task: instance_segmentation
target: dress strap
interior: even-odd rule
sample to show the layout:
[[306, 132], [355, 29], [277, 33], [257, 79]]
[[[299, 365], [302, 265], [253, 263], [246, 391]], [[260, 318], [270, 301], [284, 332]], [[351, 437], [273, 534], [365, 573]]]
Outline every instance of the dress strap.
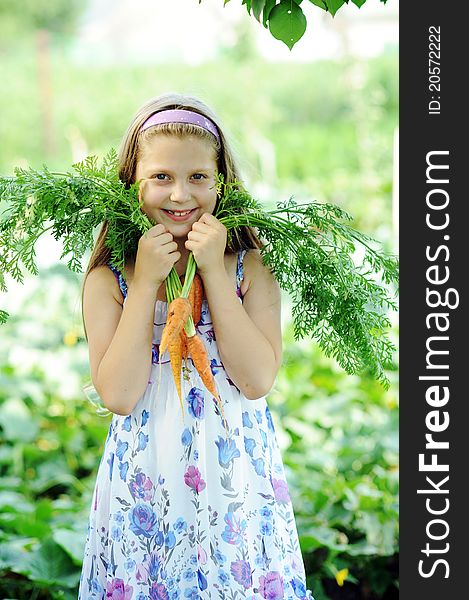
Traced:
[[111, 269], [115, 276], [119, 286], [119, 288], [124, 297], [125, 299], [127, 295], [127, 285], [124, 278], [122, 273], [110, 262], [107, 262], [107, 266]]
[[237, 284], [236, 293], [239, 298], [242, 299], [242, 296], [240, 286], [244, 276], [244, 272], [243, 265], [244, 257], [248, 249], [244, 249], [239, 251], [238, 252], [237, 262], [236, 275], [236, 282]]

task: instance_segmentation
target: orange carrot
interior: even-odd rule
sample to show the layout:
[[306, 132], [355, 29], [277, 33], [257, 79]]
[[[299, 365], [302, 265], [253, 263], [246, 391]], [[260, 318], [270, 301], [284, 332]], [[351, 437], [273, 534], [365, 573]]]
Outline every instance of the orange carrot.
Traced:
[[181, 384], [181, 378], [182, 356], [181, 352], [182, 348], [182, 337], [179, 335], [170, 340], [168, 344], [168, 350], [173, 376], [175, 383], [180, 402], [183, 417], [184, 419], [184, 411], [182, 395]]
[[202, 281], [198, 273], [195, 273], [193, 281], [191, 288], [191, 293], [193, 289], [193, 298], [191, 298], [192, 310], [192, 314], [194, 325], [198, 324], [201, 318], [201, 314], [204, 290]]
[[180, 334], [181, 342], [181, 349], [182, 347], [181, 355], [185, 362], [187, 361], [188, 354], [187, 339], [187, 335], [184, 329], [182, 329]]
[[228, 437], [227, 422], [224, 413], [222, 403], [217, 391], [215, 381], [212, 373], [210, 364], [205, 346], [202, 340], [196, 334], [187, 338], [187, 343], [189, 351], [192, 357], [193, 362], [198, 372], [201, 379], [208, 391], [216, 397], [221, 413], [227, 435]]
[[170, 340], [174, 337], [179, 337], [180, 332], [186, 323], [191, 313], [191, 306], [189, 301], [187, 298], [177, 297], [169, 304], [166, 324], [163, 330], [160, 345], [160, 356], [164, 353]]

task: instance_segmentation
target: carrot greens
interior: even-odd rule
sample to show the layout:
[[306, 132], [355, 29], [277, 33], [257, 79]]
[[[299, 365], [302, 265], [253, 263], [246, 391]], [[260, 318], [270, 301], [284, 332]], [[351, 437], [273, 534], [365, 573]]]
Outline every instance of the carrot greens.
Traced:
[[[214, 214], [228, 230], [228, 244], [232, 249], [236, 240], [242, 245], [240, 226], [254, 227], [263, 245], [260, 251], [264, 264], [272, 270], [281, 288], [291, 297], [295, 339], [310, 337], [316, 340], [326, 355], [333, 356], [349, 374], [367, 370], [387, 387], [389, 383], [384, 370], [391, 365], [394, 346], [387, 336], [390, 324], [388, 312], [397, 308], [394, 298], [397, 294], [398, 264], [397, 257], [381, 252], [377, 241], [349, 226], [352, 217], [339, 207], [328, 203], [311, 202], [299, 204], [293, 198], [276, 204], [276, 208], [268, 210], [248, 193], [239, 182], [226, 184], [220, 175], [217, 180], [218, 204]], [[71, 172], [59, 173], [48, 170], [16, 169], [13, 177], [0, 177], [0, 289], [7, 292], [6, 275], [23, 282], [22, 266], [34, 274], [38, 274], [35, 258], [35, 245], [46, 231], [64, 244], [61, 256], [72, 271], [81, 272], [83, 256], [92, 249], [94, 229], [104, 221], [108, 222], [107, 244], [111, 251], [111, 260], [118, 269], [125, 270], [125, 258], [136, 251], [139, 237], [154, 224], [142, 211], [138, 196], [139, 183], [127, 187], [118, 179], [117, 154], [112, 149], [100, 164], [95, 156], [74, 165]], [[173, 268], [166, 282], [172, 299], [180, 295], [187, 297], [196, 269], [195, 258], [190, 253], [183, 286]], [[184, 328], [189, 337], [196, 333], [191, 315]], [[0, 309], [0, 323], [9, 315]]]

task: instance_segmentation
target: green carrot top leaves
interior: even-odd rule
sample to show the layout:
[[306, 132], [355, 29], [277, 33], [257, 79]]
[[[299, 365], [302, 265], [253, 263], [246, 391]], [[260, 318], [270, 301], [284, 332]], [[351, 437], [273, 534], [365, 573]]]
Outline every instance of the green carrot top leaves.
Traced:
[[[394, 346], [386, 336], [390, 323], [387, 313], [397, 308], [391, 296], [391, 288], [397, 294], [398, 262], [396, 257], [381, 252], [376, 241], [346, 224], [353, 218], [339, 207], [331, 204], [314, 202], [299, 204], [292, 198], [276, 204], [276, 208], [268, 210], [248, 193], [239, 182], [227, 184], [219, 175], [217, 182], [219, 201], [214, 215], [227, 227], [229, 246], [238, 235], [238, 227], [249, 226], [254, 227], [263, 245], [260, 251], [265, 265], [271, 269], [282, 288], [291, 297], [295, 339], [310, 337], [316, 340], [326, 355], [333, 356], [348, 373], [357, 373], [367, 369], [387, 387], [389, 383], [384, 371], [391, 363]], [[100, 166], [95, 156], [73, 166], [73, 172], [59, 173], [47, 170], [16, 169], [14, 177], [0, 177], [0, 289], [6, 291], [5, 274], [23, 282], [21, 264], [31, 273], [36, 274], [35, 245], [40, 236], [48, 231], [63, 242], [62, 258], [67, 257], [67, 265], [71, 270], [80, 272], [83, 255], [94, 247], [93, 230], [104, 221], [108, 222], [107, 245], [110, 249], [112, 262], [122, 271], [127, 256], [136, 250], [139, 237], [153, 225], [140, 208], [137, 183], [128, 188], [118, 179], [117, 154], [111, 149]], [[0, 309], [0, 322], [5, 321], [8, 315]], [[353, 258], [360, 251], [360, 259]]]

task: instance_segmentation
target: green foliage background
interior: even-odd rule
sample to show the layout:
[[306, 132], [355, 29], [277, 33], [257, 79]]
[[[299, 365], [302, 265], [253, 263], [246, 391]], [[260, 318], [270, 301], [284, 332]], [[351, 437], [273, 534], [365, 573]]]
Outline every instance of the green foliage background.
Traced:
[[[104, 154], [110, 146], [117, 146], [133, 112], [148, 97], [171, 90], [198, 94], [217, 110], [236, 147], [249, 189], [266, 203], [290, 197], [334, 202], [356, 217], [355, 227], [380, 239], [387, 250], [394, 251], [391, 212], [393, 134], [397, 124], [397, 52], [366, 61], [348, 59], [301, 65], [266, 63], [239, 45], [222, 49], [216, 61], [198, 66], [162, 63], [149, 66], [105, 66], [82, 64], [74, 58], [73, 46], [56, 37], [51, 48], [54, 153], [46, 156], [40, 141], [41, 121], [34, 44], [25, 36], [10, 53], [0, 46], [3, 73], [0, 85], [0, 172], [8, 175], [16, 165], [69, 167], [80, 144], [90, 153]], [[58, 265], [42, 270], [40, 278], [27, 278], [24, 288], [11, 286], [11, 320], [1, 328], [0, 346], [0, 598], [76, 598], [91, 494], [110, 419], [97, 416], [80, 389], [89, 378], [86, 344], [81, 323], [80, 278]], [[391, 388], [386, 392], [366, 375], [351, 377], [342, 372], [334, 361], [324, 358], [310, 341], [294, 342], [291, 323], [284, 326], [284, 364], [268, 399], [282, 448], [311, 590], [317, 598], [397, 598], [398, 509], [397, 370], [390, 371]], [[348, 568], [346, 583], [340, 587], [335, 575]]]

